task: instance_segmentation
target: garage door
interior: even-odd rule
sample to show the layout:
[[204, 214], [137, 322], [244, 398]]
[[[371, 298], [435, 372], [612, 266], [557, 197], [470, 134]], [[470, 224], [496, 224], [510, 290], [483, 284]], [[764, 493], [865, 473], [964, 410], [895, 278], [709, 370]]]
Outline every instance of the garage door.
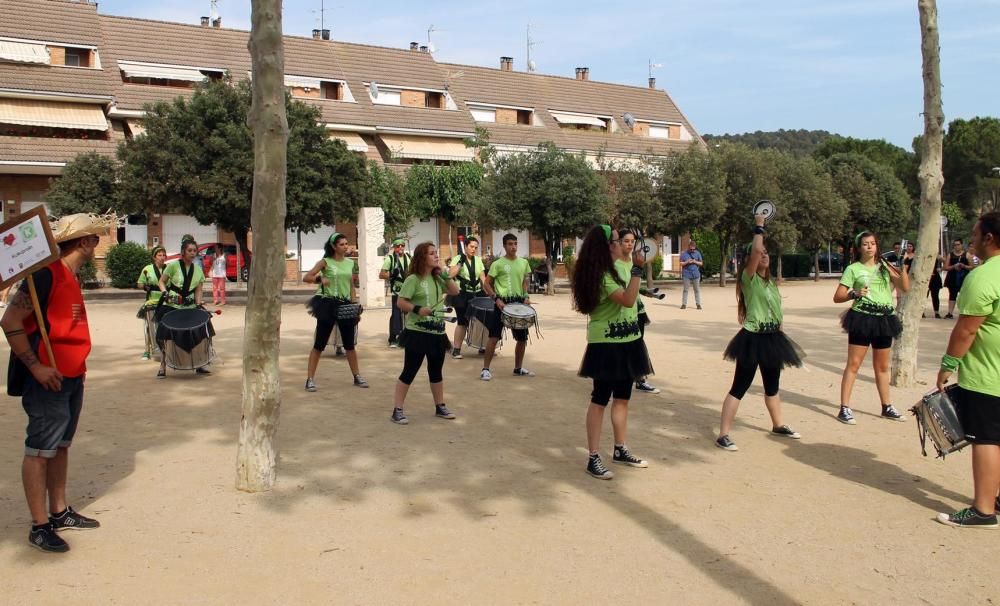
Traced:
[[184, 215], [171, 215], [165, 214], [161, 216], [163, 237], [160, 244], [166, 249], [168, 255], [180, 253], [180, 244], [182, 237], [186, 234], [192, 235], [199, 244], [218, 241], [218, 229], [213, 225], [201, 225], [192, 217]]
[[[324, 246], [327, 240], [334, 231], [334, 227], [329, 225], [322, 225], [310, 233], [304, 232], [301, 233], [301, 241], [302, 249], [300, 261], [300, 269], [303, 273], [309, 271], [319, 260], [323, 258], [324, 250]], [[286, 234], [287, 240], [287, 248], [289, 252], [295, 252], [298, 246], [297, 241], [296, 232], [292, 230], [288, 230]]]
[[421, 243], [429, 241], [438, 246], [438, 222], [437, 217], [425, 220], [417, 220], [408, 230], [408, 243], [407, 250], [413, 250]]

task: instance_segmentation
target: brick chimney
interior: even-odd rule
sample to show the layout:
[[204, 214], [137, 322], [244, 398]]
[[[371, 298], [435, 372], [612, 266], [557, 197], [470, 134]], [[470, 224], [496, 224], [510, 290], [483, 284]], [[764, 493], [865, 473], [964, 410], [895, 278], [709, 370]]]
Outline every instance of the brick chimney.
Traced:
[[321, 30], [319, 29], [313, 29], [312, 32], [312, 38], [317, 40], [321, 39]]
[[502, 56], [500, 59], [500, 67], [501, 71], [505, 71], [508, 72], [513, 71], [513, 57]]
[[649, 89], [655, 89], [656, 87], [656, 78], [652, 77], [648, 78], [648, 85]]
[[586, 81], [589, 80], [589, 67], [580, 67], [577, 71], [577, 79]]
[[206, 16], [202, 16], [200, 19], [200, 23], [202, 27], [208, 28], [210, 25], [210, 18]]
[[419, 51], [423, 53], [429, 53], [429, 47], [426, 45], [422, 45], [420, 46], [419, 47]]
[[326, 40], [329, 41], [331, 36], [330, 30], [328, 29], [322, 29], [321, 32], [321, 36], [322, 40]]
[[409, 46], [409, 50], [412, 51], [418, 51], [419, 49], [419, 43], [414, 41], [415, 42], [410, 42]]
[[222, 26], [222, 19], [221, 17], [217, 17], [213, 22], [212, 20], [212, 26], [217, 29], [221, 28]]

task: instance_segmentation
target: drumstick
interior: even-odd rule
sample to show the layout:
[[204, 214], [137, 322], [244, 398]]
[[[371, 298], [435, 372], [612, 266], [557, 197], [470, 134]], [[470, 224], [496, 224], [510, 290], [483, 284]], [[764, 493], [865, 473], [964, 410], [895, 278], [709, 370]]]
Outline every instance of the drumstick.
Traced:
[[647, 292], [640, 291], [641, 295], [646, 297], [655, 299], [659, 300], [663, 300], [666, 295], [662, 293], [660, 294], [655, 294], [651, 292], [645, 291]]

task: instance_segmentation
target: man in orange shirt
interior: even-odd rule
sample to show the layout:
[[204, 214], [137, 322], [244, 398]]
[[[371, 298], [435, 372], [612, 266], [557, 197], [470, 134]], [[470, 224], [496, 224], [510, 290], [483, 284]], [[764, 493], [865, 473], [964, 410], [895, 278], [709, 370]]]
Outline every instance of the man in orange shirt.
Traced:
[[80, 285], [75, 274], [88, 261], [93, 259], [101, 235], [116, 223], [115, 218], [78, 214], [64, 217], [52, 226], [60, 251], [60, 258], [32, 275], [55, 361], [50, 359], [41, 339], [26, 281], [14, 297], [0, 322], [11, 348], [12, 356], [8, 381], [8, 395], [21, 396], [23, 406], [28, 416], [22, 472], [22, 480], [32, 520], [28, 543], [46, 552], [66, 552], [70, 546], [56, 534], [58, 530], [98, 528], [100, 523], [74, 511], [66, 502], [68, 450], [77, 427], [83, 400], [86, 361], [91, 349], [89, 329]]

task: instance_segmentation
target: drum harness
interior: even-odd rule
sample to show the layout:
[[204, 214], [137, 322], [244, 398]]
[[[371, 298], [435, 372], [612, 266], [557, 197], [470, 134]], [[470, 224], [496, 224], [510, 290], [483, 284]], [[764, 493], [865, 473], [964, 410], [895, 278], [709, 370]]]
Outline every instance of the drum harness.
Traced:
[[395, 254], [391, 254], [390, 269], [390, 290], [395, 296], [399, 292], [410, 262], [410, 257], [406, 252], [400, 257]]

